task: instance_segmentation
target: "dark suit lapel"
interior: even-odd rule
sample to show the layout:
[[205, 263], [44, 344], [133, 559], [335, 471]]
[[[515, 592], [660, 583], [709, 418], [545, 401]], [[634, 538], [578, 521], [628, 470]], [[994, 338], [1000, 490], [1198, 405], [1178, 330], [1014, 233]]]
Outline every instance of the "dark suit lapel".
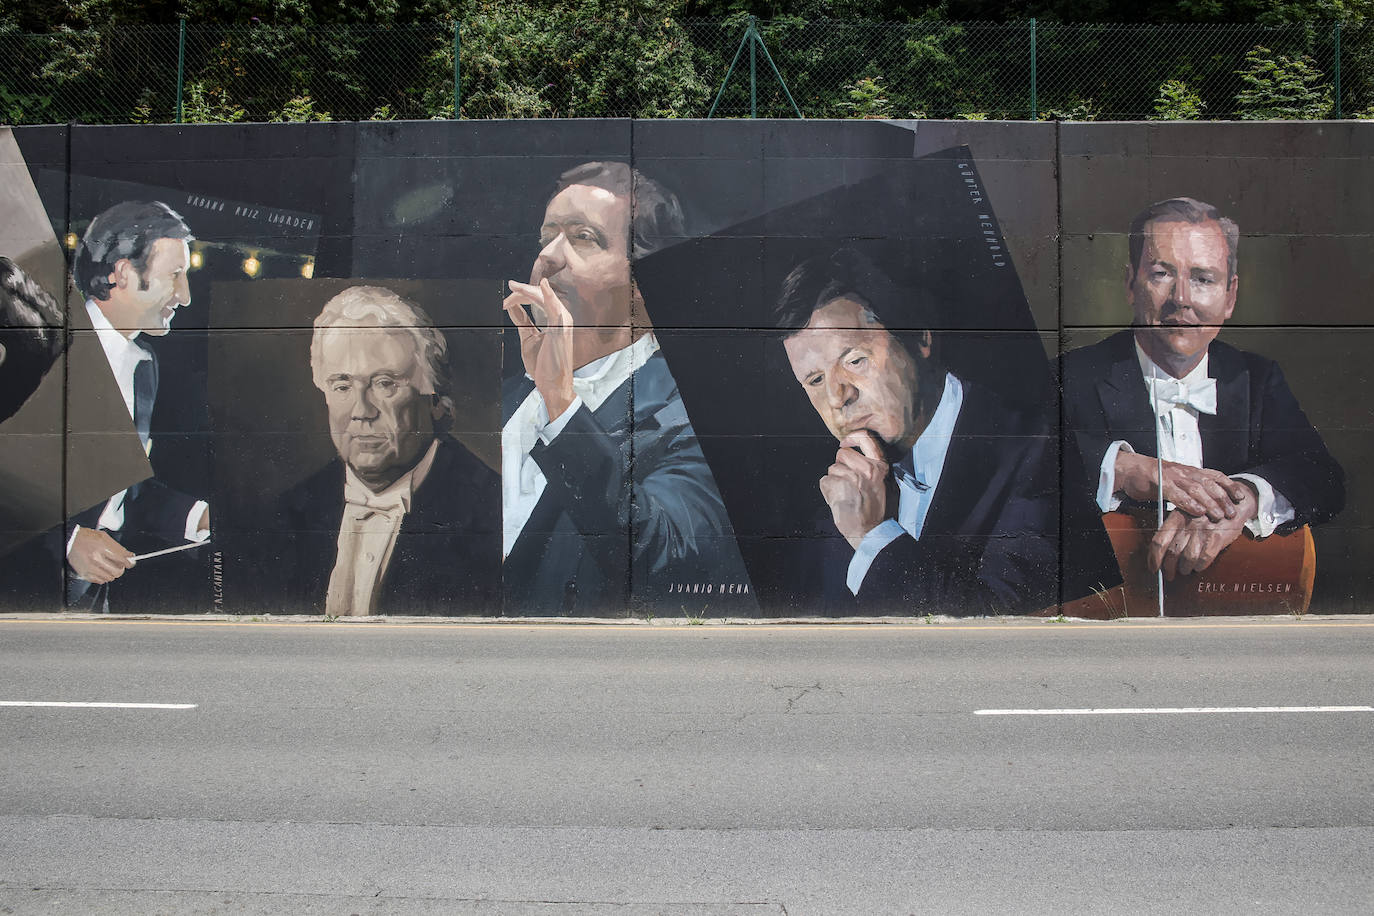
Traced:
[[611, 393], [601, 405], [593, 412], [593, 416], [608, 433], [616, 433], [629, 429], [632, 410], [638, 415], [642, 410], [638, 402], [640, 393], [638, 380], [639, 373], [635, 373]]
[[466, 497], [463, 490], [453, 490], [454, 485], [466, 487], [472, 483], [470, 475], [459, 473], [459, 449], [463, 448], [461, 443], [448, 439], [445, 433], [436, 439], [438, 443], [433, 463], [425, 480], [415, 492], [411, 511], [404, 516], [401, 529], [403, 535], [409, 532], [467, 532], [475, 530], [476, 513], [480, 504]]
[[1241, 356], [1231, 348], [1214, 344], [1209, 352], [1209, 376], [1217, 381], [1217, 415], [1199, 414], [1199, 428], [1202, 441], [1204, 466], [1225, 471], [1230, 468], [1241, 468], [1245, 466], [1249, 443], [1250, 411], [1250, 386], [1249, 373]]
[[967, 413], [961, 410], [961, 416], [950, 442], [938, 484], [921, 530], [922, 538], [956, 533], [968, 515], [969, 497], [981, 494], [983, 487], [979, 482], [985, 473], [976, 451], [964, 447], [970, 440], [962, 422]]
[[990, 470], [987, 459], [994, 450], [990, 443], [998, 432], [984, 426], [987, 416], [981, 388], [964, 381], [964, 399], [959, 412], [940, 474], [939, 482], [930, 504], [922, 531], [922, 537], [959, 533], [969, 518], [973, 504], [987, 493], [990, 482]]
[[1115, 338], [1113, 345], [1113, 360], [1109, 374], [1096, 384], [1097, 393], [1105, 416], [1109, 418], [1110, 433], [1114, 437], [1125, 439], [1138, 454], [1156, 457], [1155, 421], [1150, 407], [1149, 396], [1135, 350], [1133, 334], [1128, 331]]
[[[506, 561], [507, 569], [519, 568], [530, 569], [541, 562], [542, 553], [547, 546], [549, 533], [558, 529], [558, 522], [566, 513], [550, 488], [546, 487], [513, 545]], [[630, 408], [632, 393], [638, 373], [634, 373], [631, 378], [617, 388], [592, 414], [601, 427], [613, 435], [626, 435], [631, 422]], [[533, 382], [525, 378], [528, 383], [524, 395], [520, 395], [511, 409], [511, 414], [534, 387]]]
[[[622, 386], [624, 396], [628, 399], [628, 408], [622, 407], [627, 413], [632, 412], [636, 420], [656, 414], [667, 404], [677, 385], [666, 360], [659, 350], [631, 377], [629, 385]], [[620, 396], [623, 392], [618, 390], [612, 397]]]

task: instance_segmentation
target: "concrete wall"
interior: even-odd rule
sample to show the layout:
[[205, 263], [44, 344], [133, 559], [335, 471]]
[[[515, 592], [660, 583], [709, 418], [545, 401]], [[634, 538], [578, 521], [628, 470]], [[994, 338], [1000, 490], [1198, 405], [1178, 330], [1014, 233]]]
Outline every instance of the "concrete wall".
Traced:
[[[1219, 396], [1215, 414], [1194, 415], [1204, 468], [1249, 478], [1237, 498], [1276, 494], [1278, 530], [1264, 537], [1184, 512], [1166, 526], [1187, 568], [1199, 550], [1210, 567], [1165, 588], [1169, 614], [1365, 610], [1373, 501], [1363, 468], [1374, 455], [1365, 350], [1374, 255], [1374, 127], [1364, 123], [1046, 124], [956, 122], [527, 121], [20, 128], [0, 132], [1, 251], [52, 297], [53, 313], [21, 309], [18, 280], [5, 293], [3, 383], [13, 402], [0, 421], [0, 611], [729, 616], [1071, 612], [1103, 617], [1156, 612], [1147, 558], [1155, 508], [1129, 499], [1106, 523], [1142, 526], [1136, 548], [1110, 543], [1096, 498], [1104, 446], [1121, 439], [1154, 456], [1149, 396], [1128, 334], [1136, 314], [1221, 328], [1143, 334], [1182, 361], [1206, 351]], [[1226, 252], [1220, 223], [1203, 219], [1189, 236], [1146, 231], [1144, 265], [1131, 272], [1127, 227], [1151, 203], [1178, 196], [1206, 202], [1238, 226], [1237, 271], [1208, 272]], [[150, 240], [105, 212], [125, 201], [163, 202], [193, 236], [150, 267], [133, 263]], [[824, 275], [803, 293], [811, 331], [779, 331], [775, 303], [801, 264]], [[84, 250], [103, 278], [130, 280], [103, 299], [73, 286], [70, 269]], [[131, 417], [114, 354], [154, 365], [135, 376]], [[577, 179], [560, 192], [559, 176], [590, 161], [630, 165]], [[353, 304], [335, 328], [313, 328], [329, 301]], [[564, 305], [570, 327], [544, 325], [545, 295]], [[513, 315], [537, 320], [523, 350]], [[853, 276], [817, 296], [839, 262]], [[1187, 433], [1187, 420], [1166, 409], [1165, 429]], [[547, 277], [548, 291], [509, 286]], [[907, 461], [921, 485], [898, 482]]]

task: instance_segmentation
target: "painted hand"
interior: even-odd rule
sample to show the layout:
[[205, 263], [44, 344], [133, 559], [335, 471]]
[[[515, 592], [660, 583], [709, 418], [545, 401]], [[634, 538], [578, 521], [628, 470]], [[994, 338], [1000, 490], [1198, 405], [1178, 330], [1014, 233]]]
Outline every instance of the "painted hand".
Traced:
[[[1253, 496], [1253, 490], [1243, 482], [1232, 479], [1218, 471], [1165, 461], [1163, 465], [1164, 498], [1189, 516], [1204, 517], [1214, 523], [1236, 519], [1240, 513], [1239, 507], [1248, 496]], [[1123, 450], [1118, 453], [1116, 461], [1116, 487], [1134, 500], [1148, 501], [1158, 499], [1158, 472], [1156, 459]]]
[[102, 584], [118, 578], [129, 568], [134, 565], [133, 553], [125, 549], [106, 532], [80, 527], [76, 533], [67, 556], [68, 563], [80, 578], [96, 584]]
[[[545, 279], [537, 286], [512, 280], [508, 282], [512, 293], [503, 301], [503, 307], [518, 331], [521, 342], [521, 352], [526, 372], [533, 380], [544, 401], [550, 421], [557, 419], [574, 400], [573, 379], [573, 345], [575, 329], [571, 315]], [[545, 326], [541, 329], [524, 310], [525, 303], [532, 306], [547, 319]]]
[[1167, 580], [1172, 581], [1176, 575], [1187, 575], [1207, 569], [1223, 551], [1242, 534], [1246, 522], [1255, 516], [1258, 508], [1257, 496], [1250, 486], [1243, 484], [1247, 496], [1237, 507], [1235, 517], [1214, 522], [1206, 516], [1191, 516], [1180, 510], [1172, 511], [1151, 542], [1149, 554], [1149, 567], [1151, 571], [1162, 569]]
[[836, 526], [853, 548], [857, 549], [864, 536], [887, 517], [887, 480], [889, 466], [875, 437], [866, 430], [849, 434], [841, 442], [835, 460], [819, 483], [822, 494], [830, 508]]

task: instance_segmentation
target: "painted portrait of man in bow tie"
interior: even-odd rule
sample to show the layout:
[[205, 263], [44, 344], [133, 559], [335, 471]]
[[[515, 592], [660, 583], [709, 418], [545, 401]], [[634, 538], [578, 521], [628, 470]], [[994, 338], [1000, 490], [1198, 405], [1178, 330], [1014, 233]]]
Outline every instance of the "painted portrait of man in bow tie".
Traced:
[[1151, 502], [1162, 496], [1169, 512], [1150, 545], [1149, 564], [1169, 579], [1206, 570], [1242, 533], [1258, 539], [1332, 518], [1344, 505], [1344, 474], [1302, 410], [1276, 362], [1217, 340], [1222, 327], [1235, 311], [1240, 283], [1237, 256], [1240, 228], [1210, 204], [1184, 197], [1155, 202], [1131, 222], [1125, 292], [1133, 314], [1132, 327], [1093, 345], [1070, 351], [1063, 358], [1064, 412], [1068, 446], [1078, 450], [1101, 509], [1109, 513], [1132, 501]]
[[291, 529], [298, 533], [297, 587], [304, 599], [333, 616], [360, 616], [388, 613], [488, 613], [498, 605], [500, 486], [498, 475], [447, 432], [453, 417], [447, 340], [420, 306], [383, 287], [354, 286], [332, 297], [315, 320], [309, 356], [313, 381], [323, 395], [337, 458], [284, 496]]

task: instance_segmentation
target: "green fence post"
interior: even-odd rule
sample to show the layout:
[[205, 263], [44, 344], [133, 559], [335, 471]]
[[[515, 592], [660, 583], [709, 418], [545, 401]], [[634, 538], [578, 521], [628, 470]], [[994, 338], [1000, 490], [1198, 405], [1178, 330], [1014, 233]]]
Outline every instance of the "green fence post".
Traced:
[[751, 33], [747, 28], [738, 47], [715, 99], [707, 115], [708, 119], [712, 118], [717, 108], [746, 44], [750, 41]]
[[750, 80], [751, 118], [757, 118], [756, 59], [756, 52], [761, 51], [798, 118], [803, 116], [782, 75], [761, 37], [755, 25], [756, 19], [751, 15], [742, 39], [732, 59], [720, 88], [706, 117], [712, 118], [719, 105], [746, 45], [750, 48]]
[[1037, 47], [1036, 18], [1030, 18], [1030, 104], [1031, 120], [1038, 120], [1037, 77]]
[[177, 69], [176, 102], [176, 123], [183, 123], [183, 98], [184, 76], [184, 65], [186, 30], [186, 18], [179, 18], [178, 64]]
[[783, 91], [796, 116], [800, 119], [804, 117], [790, 92], [786, 82], [766, 46], [759, 35], [757, 43]]
[[751, 119], [757, 119], [756, 70], [756, 46], [759, 40], [755, 25], [755, 17], [750, 14], [747, 32], [749, 37], [750, 73]]
[[1341, 83], [1341, 41], [1342, 23], [1338, 20], [1334, 26], [1334, 83], [1335, 105], [1335, 118], [1339, 120], [1343, 118]]
[[460, 119], [461, 88], [460, 83], [460, 64], [461, 54], [460, 31], [460, 23], [455, 21], [454, 32], [454, 66], [453, 119]]

